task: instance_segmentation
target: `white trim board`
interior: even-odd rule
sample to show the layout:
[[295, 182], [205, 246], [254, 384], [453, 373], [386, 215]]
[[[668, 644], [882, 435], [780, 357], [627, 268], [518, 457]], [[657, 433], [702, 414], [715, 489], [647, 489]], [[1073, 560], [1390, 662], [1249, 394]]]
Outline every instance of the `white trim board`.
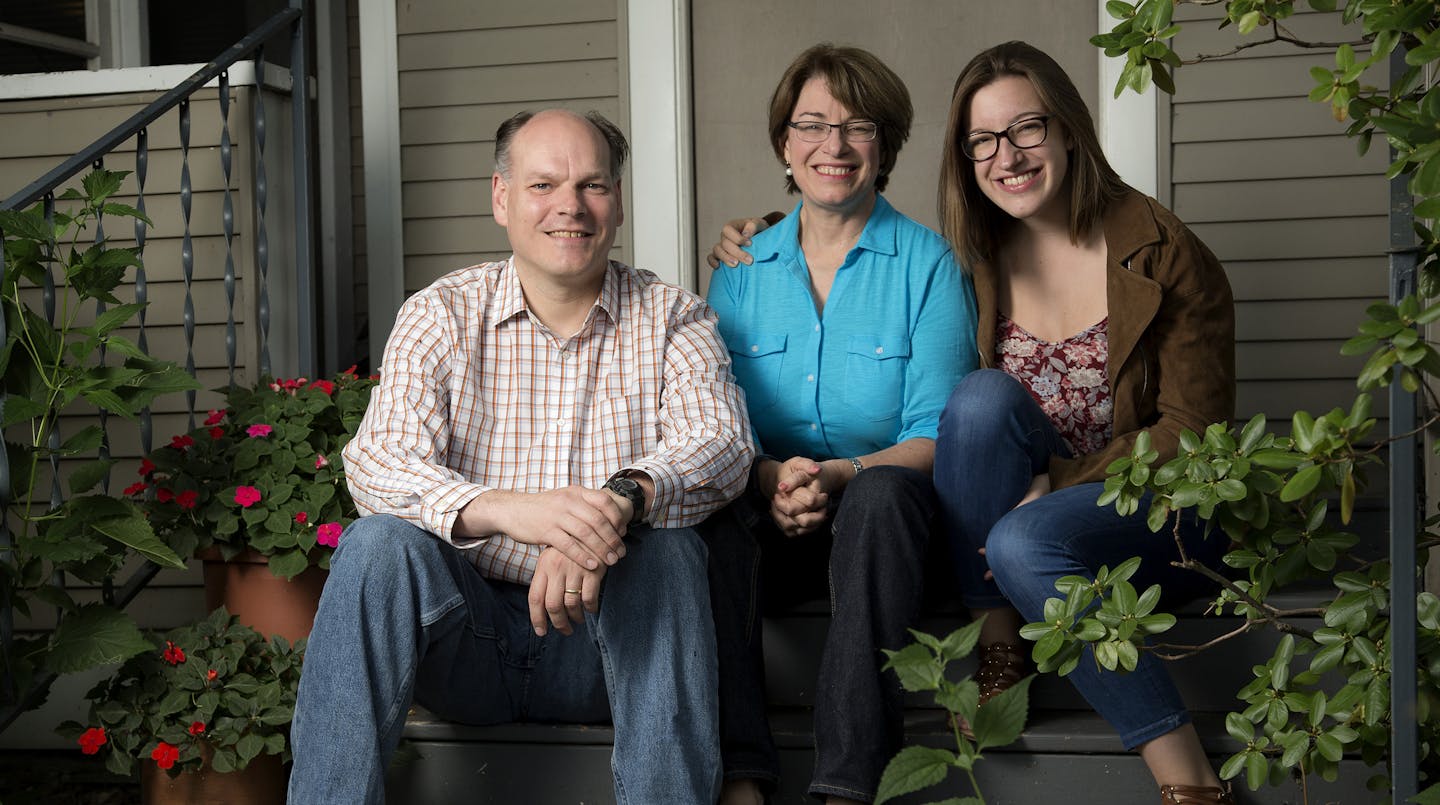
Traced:
[[[0, 100], [15, 100], [147, 92], [164, 92], [174, 88], [206, 66], [202, 64], [189, 64], [131, 68], [6, 75], [0, 76]], [[289, 69], [266, 63], [264, 71], [265, 88], [288, 93], [292, 87]], [[252, 86], [256, 84], [254, 62], [248, 60], [235, 63], [228, 71], [230, 86]], [[218, 78], [206, 83], [206, 87], [218, 86]]]
[[[1102, 148], [1111, 164], [1126, 182], [1147, 195], [1156, 196], [1158, 191], [1158, 171], [1157, 90], [1152, 86], [1140, 95], [1128, 90], [1118, 98], [1114, 98], [1114, 89], [1125, 63], [1124, 58], [1109, 58], [1097, 50], [1099, 61], [1099, 99], [1094, 110], [1097, 130]], [[1097, 33], [1107, 32], [1115, 21], [1105, 10], [1105, 0], [1097, 0]]]
[[368, 283], [369, 350], [372, 366], [378, 366], [395, 317], [404, 299], [404, 252], [403, 237], [397, 22], [395, 0], [359, 0], [363, 145]]

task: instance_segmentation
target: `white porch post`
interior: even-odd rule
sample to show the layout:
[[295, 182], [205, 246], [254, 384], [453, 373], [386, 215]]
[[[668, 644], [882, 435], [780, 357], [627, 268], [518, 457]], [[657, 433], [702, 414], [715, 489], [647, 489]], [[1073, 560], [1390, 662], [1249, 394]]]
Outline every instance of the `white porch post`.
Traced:
[[[1095, 110], [1096, 122], [1101, 145], [1109, 161], [1127, 183], [1148, 195], [1156, 196], [1158, 191], [1157, 91], [1152, 86], [1140, 95], [1128, 90], [1118, 98], [1114, 98], [1114, 89], [1124, 64], [1124, 59], [1107, 57], [1099, 52], [1099, 100]], [[1105, 0], [1097, 0], [1097, 33], [1109, 31], [1115, 21], [1105, 10]]]

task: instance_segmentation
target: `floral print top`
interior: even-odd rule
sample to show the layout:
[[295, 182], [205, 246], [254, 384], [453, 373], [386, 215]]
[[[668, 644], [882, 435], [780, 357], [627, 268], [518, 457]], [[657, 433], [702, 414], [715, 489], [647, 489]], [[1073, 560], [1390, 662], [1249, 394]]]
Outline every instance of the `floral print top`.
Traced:
[[997, 325], [996, 355], [998, 367], [1021, 381], [1052, 422], [1075, 456], [1098, 452], [1112, 440], [1113, 403], [1106, 375], [1108, 351], [1108, 317], [1077, 334], [1056, 343], [1042, 341], [1000, 313]]

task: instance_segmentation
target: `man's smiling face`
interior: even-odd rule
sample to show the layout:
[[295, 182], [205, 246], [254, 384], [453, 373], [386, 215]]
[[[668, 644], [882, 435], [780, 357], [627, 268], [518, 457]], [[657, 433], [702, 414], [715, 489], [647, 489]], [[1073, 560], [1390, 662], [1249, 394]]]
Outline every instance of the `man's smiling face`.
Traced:
[[496, 173], [492, 178], [492, 204], [496, 221], [507, 230], [518, 268], [562, 285], [584, 285], [602, 277], [617, 230], [623, 220], [619, 177], [612, 176], [609, 148], [601, 133], [586, 119], [566, 112], [548, 111], [537, 114], [514, 133], [509, 152], [509, 177]]

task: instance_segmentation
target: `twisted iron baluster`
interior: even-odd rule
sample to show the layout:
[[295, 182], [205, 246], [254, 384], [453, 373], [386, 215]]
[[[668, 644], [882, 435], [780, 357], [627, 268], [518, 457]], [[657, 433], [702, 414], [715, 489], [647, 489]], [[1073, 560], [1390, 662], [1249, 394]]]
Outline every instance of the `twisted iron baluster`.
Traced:
[[[185, 369], [191, 376], [195, 376], [194, 343], [195, 317], [192, 291], [194, 260], [191, 232], [192, 187], [188, 157], [190, 132], [190, 102], [186, 100], [179, 105], [179, 123], [182, 164], [181, 173], [180, 198], [183, 222], [183, 233], [181, 257], [185, 291], [183, 309], [183, 323], [186, 351]], [[187, 431], [195, 428], [196, 393], [193, 389], [186, 392], [188, 419]]]
[[229, 128], [229, 84], [227, 71], [219, 75], [219, 98], [222, 127], [220, 145], [220, 156], [224, 182], [224, 189], [222, 213], [222, 223], [226, 252], [224, 270], [224, 287], [226, 299], [226, 332], [225, 337], [228, 377], [228, 385], [234, 386], [237, 361], [237, 338], [235, 316], [235, 299], [236, 281], [233, 248], [234, 226], [234, 216], [232, 192], [232, 145]]
[[[13, 632], [13, 605], [10, 594], [10, 584], [0, 584], [0, 702], [7, 706], [19, 700], [20, 693], [14, 671], [9, 661], [12, 648]], [[0, 561], [8, 561], [13, 542], [8, 522], [10, 500], [11, 476], [7, 450], [0, 450]], [[5, 286], [7, 267], [3, 248], [4, 236], [0, 230], [0, 289]], [[8, 389], [0, 379], [0, 416], [3, 416]], [[8, 342], [8, 331], [4, 315], [0, 315], [0, 343]]]
[[[137, 259], [134, 290], [136, 303], [141, 305], [138, 315], [138, 325], [139, 329], [137, 343], [140, 351], [148, 355], [148, 338], [146, 329], [148, 293], [147, 275], [143, 256], [148, 230], [143, 220], [136, 218], [134, 224]], [[135, 172], [137, 184], [136, 209], [144, 216], [146, 209], [144, 196], [148, 164], [148, 129], [142, 128], [137, 133]], [[140, 437], [142, 454], [147, 455], [151, 452], [153, 423], [150, 409], [147, 405], [140, 413]]]
[[[51, 474], [50, 509], [57, 509], [63, 500], [59, 463], [59, 449], [61, 445], [59, 422], [59, 412], [56, 411], [48, 432], [47, 444]], [[55, 323], [57, 290], [54, 275], [54, 261], [60, 257], [52, 253], [48, 256], [52, 259], [47, 265], [42, 296], [47, 322], [53, 327]], [[53, 192], [44, 196], [44, 216], [48, 227], [52, 232], [55, 224], [55, 200]]]
[[[108, 425], [109, 412], [104, 408], [99, 408], [98, 417], [102, 438], [97, 457], [102, 461], [110, 458], [111, 453], [110, 449]], [[115, 595], [113, 578], [108, 575], [102, 580], [101, 589], [102, 600], [107, 604], [114, 605]], [[105, 242], [103, 208], [96, 213], [96, 226], [93, 244], [99, 246]], [[108, 495], [110, 488], [111, 472], [107, 469], [101, 481], [101, 491]], [[98, 353], [97, 360], [99, 366], [105, 366], [107, 355], [106, 347], [102, 341]], [[103, 299], [96, 299], [96, 317], [97, 321], [108, 309]], [[104, 161], [102, 156], [94, 162], [92, 167], [97, 170], [104, 168]]]
[[260, 341], [260, 374], [268, 377], [271, 373], [271, 366], [268, 337], [269, 333], [270, 313], [268, 286], [268, 243], [265, 217], [267, 198], [267, 182], [264, 155], [266, 135], [266, 122], [263, 101], [263, 59], [264, 47], [259, 47], [255, 55], [256, 86], [254, 94], [255, 118], [254, 124], [255, 138], [255, 193], [257, 210], [256, 225], [256, 254], [259, 282], [257, 311]]

